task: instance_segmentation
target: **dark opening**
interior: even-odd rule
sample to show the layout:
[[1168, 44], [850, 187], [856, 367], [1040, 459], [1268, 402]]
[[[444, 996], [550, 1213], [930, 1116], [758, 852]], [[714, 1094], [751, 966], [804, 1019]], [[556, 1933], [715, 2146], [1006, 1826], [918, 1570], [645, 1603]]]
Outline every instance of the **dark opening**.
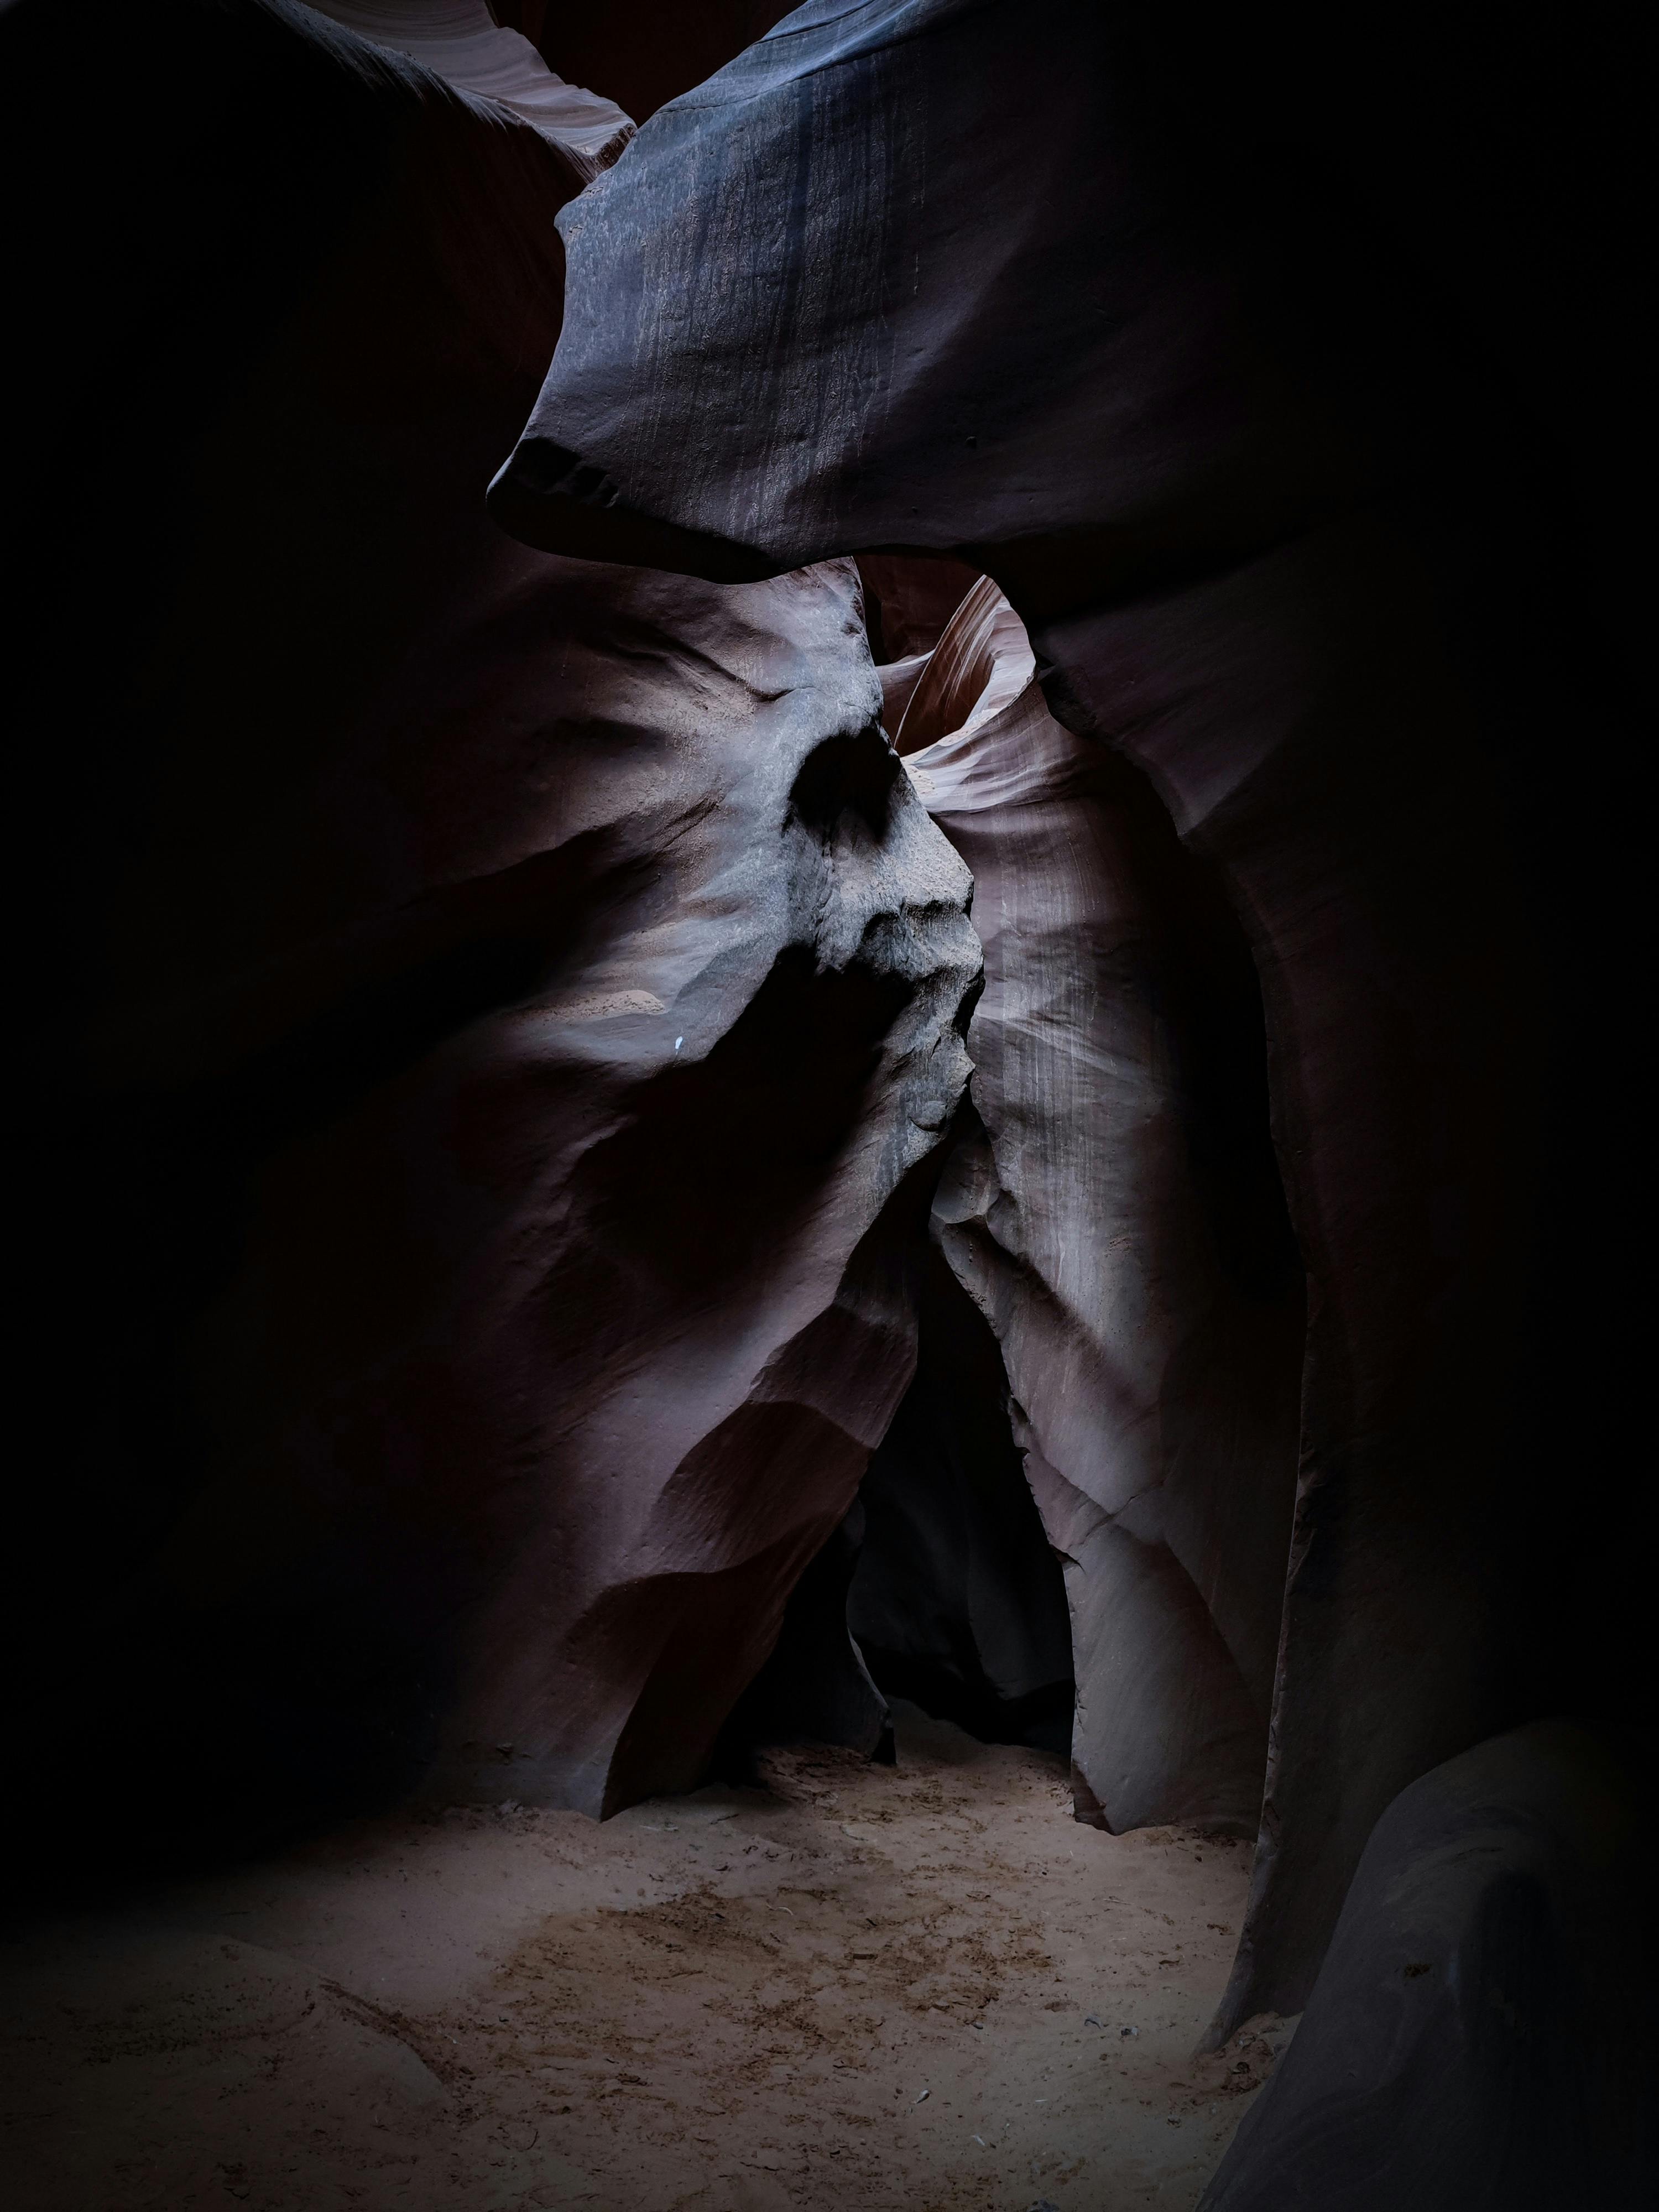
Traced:
[[904, 1698], [988, 1742], [1019, 1742], [1069, 1756], [1074, 1693], [1070, 1624], [1061, 1569], [1048, 1541], [1012, 1431], [1008, 1388], [995, 1336], [941, 1255], [930, 1249], [922, 1273], [918, 1371], [867, 1471], [860, 1493], [865, 1531], [848, 1595], [848, 1620], [876, 1684], [888, 1698]]

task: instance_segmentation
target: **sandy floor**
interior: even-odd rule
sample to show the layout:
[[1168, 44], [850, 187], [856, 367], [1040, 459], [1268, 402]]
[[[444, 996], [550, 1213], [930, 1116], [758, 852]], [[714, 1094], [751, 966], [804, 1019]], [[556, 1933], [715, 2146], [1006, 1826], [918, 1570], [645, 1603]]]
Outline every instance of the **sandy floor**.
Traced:
[[155, 2212], [245, 2204], [253, 2212], [582, 2206], [598, 2212], [776, 2212], [836, 2207], [1114, 2212], [1120, 2206], [1192, 2207], [1288, 2027], [1267, 2020], [1212, 2059], [1190, 2056], [1226, 1976], [1247, 1880], [1244, 1847], [1164, 1832], [1116, 1839], [1073, 1823], [1060, 1760], [983, 1745], [914, 1715], [901, 1723], [896, 1769], [818, 1749], [775, 1755], [767, 1791], [714, 1790], [637, 1808], [600, 1827], [575, 1815], [499, 1809], [366, 1825], [277, 1861], [7, 1944], [0, 2153], [14, 2212]]

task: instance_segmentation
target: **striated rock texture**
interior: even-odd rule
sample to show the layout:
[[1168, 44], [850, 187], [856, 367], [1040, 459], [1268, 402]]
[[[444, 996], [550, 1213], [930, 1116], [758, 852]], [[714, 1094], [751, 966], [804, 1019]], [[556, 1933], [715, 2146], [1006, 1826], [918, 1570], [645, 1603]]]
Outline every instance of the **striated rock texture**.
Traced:
[[692, 8], [681, 0], [589, 0], [580, 9], [560, 6], [556, 0], [492, 0], [492, 10], [502, 23], [512, 22], [536, 42], [555, 68], [605, 88], [641, 121], [667, 100], [702, 83], [790, 11], [778, 0], [701, 0]]
[[610, 164], [633, 135], [634, 123], [612, 100], [568, 82], [552, 72], [532, 41], [495, 18], [483, 0], [305, 0], [311, 9], [359, 33], [363, 39], [413, 60], [453, 86], [503, 106], [556, 145], [586, 180]]
[[1152, 793], [1108, 751], [1059, 725], [1045, 705], [1024, 629], [1000, 592], [983, 579], [957, 610], [908, 704], [900, 739], [910, 779], [973, 872], [987, 981], [970, 1029], [976, 1123], [951, 1153], [933, 1214], [933, 1235], [994, 1331], [1006, 1366], [1015, 1442], [1066, 1578], [1078, 1691], [1072, 1753], [1079, 1812], [1115, 1829], [1193, 1820], [1253, 1831], [1260, 1805], [1295, 1472], [1304, 1328], [1301, 1272], [1273, 1163], [1254, 972], [1237, 925], [1176, 840]]
[[1532, 939], [1511, 851], [1477, 836], [1490, 795], [1472, 703], [1444, 653], [1416, 532], [1371, 513], [1321, 530], [1210, 585], [1039, 629], [1035, 643], [1060, 671], [1049, 691], [1073, 726], [1115, 745], [1151, 775], [1188, 848], [1216, 866], [1247, 920], [1262, 981], [1279, 1162], [1310, 1288], [1298, 1499], [1285, 1599], [1285, 1639], [1255, 1897], [1226, 2018], [1302, 2002], [1313, 1929], [1333, 1923], [1378, 1809], [1431, 1752], [1454, 1750], [1521, 1692], [1510, 1638], [1528, 1633], [1533, 1586], [1510, 1579], [1522, 1531], [1509, 1519], [1527, 1380], [1521, 1373], [1539, 1111], [1512, 949]]
[[[1255, 1902], [1224, 2020], [1301, 2007], [1374, 1821], [1416, 1776], [1526, 1716], [1577, 1705], [1640, 1711], [1651, 1657], [1635, 1640], [1632, 1344], [1592, 1286], [1617, 1274], [1618, 1160], [1638, 1155], [1626, 947], [1636, 940], [1632, 727], [1614, 671], [1632, 659], [1605, 592], [1623, 447], [1640, 443], [1618, 319], [1629, 289], [1604, 250], [1620, 135], [1577, 50], [1491, 44], [1463, 9], [1432, 30], [1395, 18], [1352, 55], [1287, 7], [1232, 22], [1068, 0], [828, 0], [802, 9], [706, 86], [662, 109], [564, 222], [574, 313], [523, 438], [495, 482], [494, 511], [526, 541], [740, 579], [848, 550], [952, 552], [994, 576], [1027, 624], [1060, 721], [1144, 772], [1241, 922], [1261, 980], [1274, 1143], [1310, 1290], [1300, 1478]], [[1560, 1469], [1594, 1464], [1608, 1483], [1594, 1516], [1563, 1516]], [[1585, 1038], [1613, 1071], [1585, 1086]], [[1568, 765], [1595, 732], [1594, 774]], [[1558, 125], [1586, 162], [1557, 160]]]
[[[589, 1807], [696, 1779], [805, 1564], [844, 1516], [915, 1361], [907, 1271], [936, 1149], [968, 1073], [958, 1021], [979, 969], [964, 867], [928, 820], [886, 741], [850, 562], [739, 588], [547, 558], [501, 536], [481, 492], [555, 343], [561, 303], [556, 213], [583, 173], [541, 130], [306, 9], [246, 4], [7, 12], [8, 83], [79, 85], [76, 159], [106, 182], [109, 226], [90, 240], [88, 296], [30, 324], [44, 468], [25, 486], [32, 559], [15, 659], [39, 958], [21, 991], [29, 1369], [56, 1421], [24, 1504], [8, 1625], [14, 1754], [69, 1820], [88, 1755], [146, 1846], [203, 1830], [234, 1835], [437, 1771], [447, 1787]], [[92, 310], [120, 335], [124, 380], [112, 399]], [[95, 542], [107, 556], [98, 605], [67, 588]]]
[[[562, 220], [573, 293], [596, 304], [566, 335], [521, 441], [491, 491], [495, 511], [519, 534], [560, 550], [593, 552], [650, 541], [665, 565], [750, 576], [848, 548], [1021, 546], [1021, 569], [1075, 602], [1159, 562], [1182, 568], [1227, 558], [1376, 486], [1376, 435], [1310, 405], [1263, 349], [1262, 314], [1299, 313], [1284, 295], [1286, 250], [1255, 179], [1217, 205], [1218, 148], [1187, 175], [1134, 10], [1103, 11], [1082, 0], [811, 0], [708, 81], [657, 112], [646, 144]], [[1336, 356], [1342, 328], [1319, 340], [1342, 396], [1374, 392], [1397, 364], [1385, 316], [1342, 295], [1322, 305], [1364, 318], [1376, 358]]]
[[[963, 871], [904, 784], [879, 734], [850, 566], [731, 592], [646, 575], [524, 568], [513, 556], [494, 595], [407, 664], [368, 754], [333, 759], [318, 805], [341, 840], [343, 781], [359, 783], [363, 836], [420, 853], [422, 890], [304, 946], [310, 990], [337, 1004], [368, 939], [395, 973], [418, 945], [427, 1000], [434, 963], [471, 969], [441, 1034], [258, 1168], [239, 1265], [188, 1334], [189, 1357], [210, 1381], [214, 1464], [144, 1581], [147, 1595], [198, 1613], [322, 1611], [428, 1686], [441, 1718], [441, 1787], [605, 1808], [700, 1778], [726, 1711], [767, 1654], [792, 1583], [847, 1510], [915, 1360], [905, 1281], [906, 1178], [936, 1144], [968, 1073], [955, 1018], [978, 967]], [[227, 1043], [291, 1021], [280, 947], [262, 975], [214, 978]]]
[[1659, 2124], [1650, 2087], [1659, 2039], [1659, 2007], [1644, 1846], [1654, 1813], [1651, 1770], [1644, 1748], [1552, 1721], [1486, 1741], [1419, 1779], [1390, 1806], [1368, 1843], [1293, 2045], [1240, 2129], [1202, 2202], [1202, 2212], [1551, 2212], [1563, 2205], [1638, 2212], [1659, 2191]]

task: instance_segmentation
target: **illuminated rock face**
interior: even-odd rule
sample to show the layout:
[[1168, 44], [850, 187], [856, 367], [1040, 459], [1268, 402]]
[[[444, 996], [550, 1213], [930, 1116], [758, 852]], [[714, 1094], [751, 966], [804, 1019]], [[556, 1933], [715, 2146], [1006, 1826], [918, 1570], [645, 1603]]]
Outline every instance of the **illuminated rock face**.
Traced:
[[[555, 214], [583, 176], [557, 138], [304, 8], [247, 6], [109, 16], [85, 133], [123, 173], [104, 299], [132, 351], [125, 403], [145, 428], [124, 483], [145, 537], [97, 650], [43, 630], [29, 708], [42, 929], [57, 948], [29, 1102], [41, 1200], [27, 1224], [40, 1387], [64, 1404], [91, 1340], [106, 1378], [35, 1497], [40, 1572], [18, 1611], [43, 1761], [75, 1737], [62, 1711], [95, 1710], [109, 1769], [166, 1823], [258, 1821], [394, 1780], [601, 1808], [701, 1778], [720, 1721], [766, 1653], [792, 1583], [848, 1509], [915, 1360], [907, 1257], [926, 1212], [927, 1168], [966, 1083], [962, 1008], [980, 970], [966, 874], [884, 743], [854, 568], [840, 562], [742, 587], [550, 558], [501, 536], [482, 492], [555, 344], [562, 302]], [[43, 576], [101, 512], [107, 453], [64, 430], [40, 525]], [[73, 58], [50, 9], [9, 24], [38, 76]], [[70, 416], [88, 362], [73, 351], [40, 404]]]
[[[1263, 348], [1264, 321], [1285, 312], [1285, 246], [1239, 178], [1214, 175], [1217, 149], [1188, 149], [1163, 87], [1146, 81], [1150, 27], [1079, 0], [812, 0], [705, 83], [659, 110], [634, 148], [562, 221], [573, 295], [593, 305], [569, 330], [494, 498], [503, 521], [529, 540], [573, 553], [650, 539], [665, 564], [738, 576], [848, 549], [1021, 547], [1023, 569], [1077, 604], [1152, 569], [1216, 565], [1377, 486], [1377, 441], [1336, 411], [1323, 418]], [[1316, 338], [1344, 401], [1373, 390], [1395, 364], [1381, 301], [1364, 307], [1369, 356], [1338, 360], [1341, 325]]]
[[412, 60], [459, 89], [499, 106], [555, 145], [586, 182], [613, 161], [633, 133], [633, 122], [612, 100], [565, 81], [551, 70], [534, 46], [516, 29], [497, 22], [483, 0], [306, 0], [307, 5], [375, 46]]
[[[1594, 417], [1601, 390], [1565, 337], [1499, 402], [1492, 362], [1534, 357], [1530, 272], [1494, 244], [1518, 220], [1488, 198], [1499, 175], [1528, 208], [1554, 204], [1556, 168], [1456, 59], [1467, 113], [1425, 93], [1408, 36], [1371, 72], [1301, 43], [1287, 12], [1215, 40], [1073, 0], [896, 0], [852, 9], [809, 5], [695, 94], [663, 109], [563, 223], [576, 316], [492, 500], [526, 542], [742, 578], [848, 551], [950, 553], [994, 577], [1030, 630], [1049, 711], [1079, 741], [1136, 770], [1249, 944], [1263, 1009], [1274, 1154], [1308, 1286], [1298, 1470], [1255, 1894], [1226, 2016], [1302, 2003], [1371, 1826], [1414, 1778], [1516, 1719], [1575, 1700], [1632, 1710], [1634, 1588], [1625, 1539], [1559, 1524], [1555, 1486], [1588, 1419], [1622, 1466], [1628, 1393], [1591, 1413], [1572, 1376], [1607, 1372], [1597, 1301], [1566, 1315], [1559, 1285], [1612, 1276], [1613, 1183], [1582, 1203], [1586, 1162], [1613, 1159], [1577, 1073], [1589, 990], [1600, 1036], [1622, 1041], [1629, 1024], [1601, 947], [1632, 941], [1630, 725], [1587, 602], [1602, 578], [1567, 574], [1558, 530], [1525, 489], [1560, 428], [1559, 389]], [[1122, 1367], [1141, 1404], [1203, 1303], [1187, 1279]], [[1589, 692], [1607, 713], [1613, 809], [1562, 768], [1561, 731], [1583, 726]], [[1535, 235], [1557, 299], [1595, 315], [1572, 228], [1553, 215]], [[1433, 153], [1433, 189], [1384, 186], [1401, 100]], [[994, 1215], [1021, 1148], [957, 1199], [965, 1225]], [[915, 714], [921, 672], [893, 661], [890, 708]], [[1547, 112], [1554, 93], [1520, 64], [1524, 116]], [[1189, 1537], [1146, 1529], [1203, 1586]], [[1038, 1182], [1021, 1196], [1023, 1232], [1043, 1247]], [[1471, 259], [1508, 270], [1472, 297], [1461, 274]], [[1604, 835], [1626, 839], [1615, 868], [1590, 865]], [[1601, 203], [1588, 186], [1572, 203], [1588, 234]], [[1157, 1115], [1145, 1120], [1146, 1165], [1158, 1173]], [[1079, 927], [1086, 898], [1047, 894]], [[1130, 1767], [1124, 1801], [1155, 1802]]]
[[[442, 1787], [601, 1808], [702, 1778], [718, 1726], [767, 1651], [792, 1583], [848, 1507], [915, 1360], [904, 1251], [919, 1206], [903, 1190], [951, 1118], [968, 1073], [957, 1018], [979, 966], [964, 870], [913, 795], [881, 737], [850, 563], [737, 591], [504, 552], [495, 599], [428, 648], [359, 821], [359, 836], [421, 851], [428, 960], [461, 951], [494, 981], [404, 1064], [264, 1165], [242, 1263], [198, 1329], [216, 1382], [219, 1468], [163, 1552], [159, 1573], [261, 1607], [276, 1583], [345, 1576], [359, 1618], [402, 1617], [416, 1638], [460, 1611], [466, 1626], [440, 1638], [458, 1679], [444, 1701]], [[224, 1528], [254, 1500], [303, 1534], [241, 1555]], [[335, 982], [327, 941], [307, 948], [315, 982]]]
[[[704, 588], [693, 619], [674, 581], [631, 579], [634, 596], [677, 611], [657, 653], [645, 625], [627, 624], [629, 647], [651, 653], [627, 718], [625, 760], [611, 740], [569, 779], [599, 809], [625, 891], [608, 869], [582, 921], [585, 957], [548, 1017], [514, 1016], [525, 1066], [542, 1164], [501, 1223], [482, 1277], [523, 1292], [491, 1291], [493, 1352], [478, 1346], [477, 1375], [514, 1376], [514, 1441], [542, 1469], [537, 1526], [514, 1533], [510, 1578], [490, 1602], [485, 1653], [461, 1702], [457, 1743], [515, 1742], [514, 1784], [592, 1809], [700, 1778], [719, 1723], [769, 1649], [785, 1595], [848, 1509], [915, 1361], [906, 1252], [920, 1205], [905, 1189], [951, 1116], [969, 1072], [957, 1022], [979, 964], [964, 871], [913, 797], [874, 725], [876, 697], [849, 566], [726, 594]], [[563, 1066], [573, 1125], [555, 1139], [548, 1054]], [[604, 1019], [632, 993], [662, 1012]], [[616, 583], [599, 586], [613, 635]], [[544, 1409], [533, 1433], [523, 1427], [532, 1395]], [[684, 692], [664, 680], [678, 657]]]
[[1012, 1400], [1012, 1436], [1066, 1578], [1078, 1695], [1072, 1749], [1079, 1812], [1116, 1828], [1196, 1820], [1253, 1832], [1261, 1800], [1296, 1462], [1303, 1330], [1301, 1273], [1272, 1161], [1253, 970], [1237, 926], [1173, 835], [1153, 794], [1103, 748], [1061, 727], [1045, 705], [1024, 629], [996, 586], [982, 580], [957, 610], [910, 700], [898, 739], [910, 780], [973, 872], [987, 981], [969, 1030], [975, 1120], [950, 1157], [933, 1216], [933, 1236], [998, 1340]]

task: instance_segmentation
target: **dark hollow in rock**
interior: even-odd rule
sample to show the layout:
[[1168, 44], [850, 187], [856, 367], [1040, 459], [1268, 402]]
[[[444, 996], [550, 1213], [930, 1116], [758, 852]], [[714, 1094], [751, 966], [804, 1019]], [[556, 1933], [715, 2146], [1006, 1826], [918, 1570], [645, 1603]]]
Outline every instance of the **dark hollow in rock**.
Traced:
[[860, 1488], [865, 1528], [848, 1597], [847, 1619], [877, 1685], [890, 1696], [902, 1696], [988, 1742], [1023, 1742], [1069, 1755], [1074, 1692], [1066, 1593], [1010, 1430], [1007, 1381], [994, 1335], [939, 1252], [929, 1249], [920, 1289], [917, 1372]]
[[896, 1758], [889, 1707], [849, 1627], [849, 1589], [857, 1571], [866, 1536], [866, 1514], [860, 1497], [805, 1568], [788, 1597], [777, 1642], [766, 1662], [732, 1711], [714, 1756], [716, 1771], [738, 1780], [754, 1778], [753, 1749], [777, 1744], [817, 1742], [847, 1747], [886, 1765]]
[[886, 823], [890, 796], [899, 771], [896, 757], [887, 749], [854, 738], [836, 737], [817, 746], [803, 764], [790, 791], [791, 805], [805, 824], [826, 833], [834, 833], [850, 816], [860, 822], [872, 837], [879, 839]]

